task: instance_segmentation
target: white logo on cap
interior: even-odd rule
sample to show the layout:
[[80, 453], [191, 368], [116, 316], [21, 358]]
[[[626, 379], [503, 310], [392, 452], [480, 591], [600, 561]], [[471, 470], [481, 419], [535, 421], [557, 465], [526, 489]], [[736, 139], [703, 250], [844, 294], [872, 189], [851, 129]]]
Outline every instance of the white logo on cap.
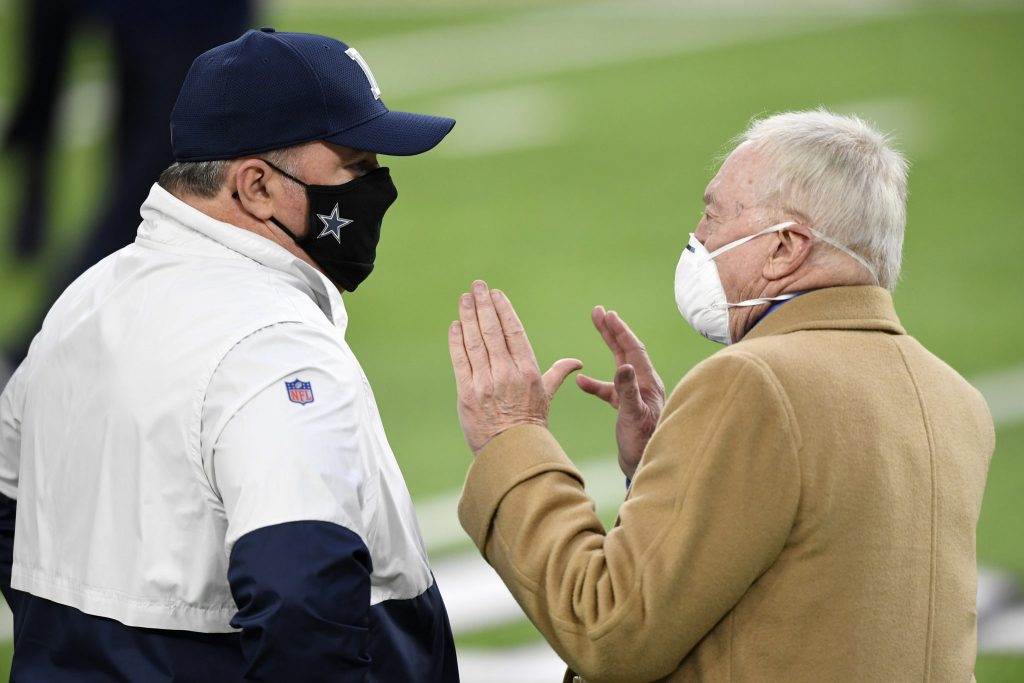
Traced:
[[364, 73], [371, 87], [371, 91], [375, 98], [379, 100], [381, 95], [381, 90], [374, 76], [365, 60], [355, 48], [350, 47], [345, 53], [358, 64]]

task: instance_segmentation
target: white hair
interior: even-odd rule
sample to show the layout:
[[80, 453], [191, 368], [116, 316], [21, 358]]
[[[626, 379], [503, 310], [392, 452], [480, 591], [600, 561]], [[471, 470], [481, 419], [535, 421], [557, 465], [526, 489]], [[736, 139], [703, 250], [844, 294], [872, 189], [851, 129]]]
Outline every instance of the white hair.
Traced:
[[763, 189], [763, 202], [775, 210], [799, 214], [810, 222], [810, 226], [862, 256], [875, 268], [880, 286], [892, 290], [899, 279], [906, 215], [908, 161], [891, 144], [889, 137], [858, 117], [837, 115], [824, 109], [781, 113], [755, 121], [737, 140], [740, 144], [750, 142], [769, 164]]

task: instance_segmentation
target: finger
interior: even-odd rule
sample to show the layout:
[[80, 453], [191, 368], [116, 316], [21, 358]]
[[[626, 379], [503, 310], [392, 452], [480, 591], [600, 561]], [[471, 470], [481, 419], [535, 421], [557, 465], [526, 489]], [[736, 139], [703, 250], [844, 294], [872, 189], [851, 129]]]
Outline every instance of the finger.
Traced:
[[457, 321], [451, 324], [449, 330], [449, 349], [457, 386], [462, 386], [472, 382], [472, 368], [465, 348], [461, 323]]
[[606, 321], [608, 314], [604, 307], [599, 305], [594, 308], [592, 312], [592, 321], [595, 327], [602, 337], [606, 345], [613, 354], [617, 366], [625, 362], [622, 352], [614, 335], [607, 326]]
[[620, 411], [624, 410], [637, 415], [641, 413], [643, 408], [635, 371], [632, 365], [626, 364], [619, 367], [614, 378], [614, 386], [619, 399]]
[[614, 386], [611, 382], [601, 381], [582, 374], [576, 376], [576, 382], [580, 389], [587, 393], [595, 396], [613, 405], [615, 404], [615, 393]]
[[520, 370], [537, 368], [537, 363], [535, 355], [524, 328], [511, 302], [501, 290], [493, 289], [491, 293], [491, 299], [500, 322], [507, 346], [514, 362]]
[[604, 323], [609, 332], [613, 337], [618, 347], [624, 352], [640, 350], [645, 350], [643, 344], [623, 319], [615, 311], [611, 311], [605, 316]]
[[464, 346], [474, 375], [490, 377], [490, 365], [487, 351], [481, 336], [478, 324], [473, 297], [469, 294], [464, 294], [460, 296], [459, 308], [460, 326], [462, 331]]
[[644, 345], [624, 320], [614, 311], [608, 314], [605, 319], [605, 325], [616, 340], [617, 344], [623, 355], [623, 360], [620, 365], [627, 363], [633, 365], [641, 380], [646, 382], [655, 380], [655, 372]]
[[489, 289], [483, 280], [475, 280], [472, 289], [480, 331], [492, 365], [511, 360], [505, 338], [491, 298]]
[[542, 377], [542, 381], [546, 392], [549, 397], [553, 396], [568, 375], [582, 368], [583, 364], [579, 359], [564, 358], [557, 361], [550, 368]]

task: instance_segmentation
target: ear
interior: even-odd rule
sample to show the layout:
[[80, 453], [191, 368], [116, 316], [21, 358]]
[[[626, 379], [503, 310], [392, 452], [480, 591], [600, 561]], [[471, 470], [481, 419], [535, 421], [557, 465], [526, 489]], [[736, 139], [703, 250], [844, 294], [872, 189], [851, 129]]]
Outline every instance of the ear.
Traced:
[[260, 159], [254, 158], [248, 158], [240, 161], [229, 174], [234, 187], [233, 193], [236, 199], [248, 213], [263, 221], [267, 221], [274, 213], [274, 198], [275, 192], [282, 192], [280, 187], [271, 188], [269, 184], [273, 176], [268, 165]]
[[808, 227], [800, 221], [776, 234], [778, 238], [778, 244], [772, 252], [763, 270], [763, 276], [768, 280], [776, 280], [789, 276], [800, 268], [809, 257], [813, 243], [812, 235]]

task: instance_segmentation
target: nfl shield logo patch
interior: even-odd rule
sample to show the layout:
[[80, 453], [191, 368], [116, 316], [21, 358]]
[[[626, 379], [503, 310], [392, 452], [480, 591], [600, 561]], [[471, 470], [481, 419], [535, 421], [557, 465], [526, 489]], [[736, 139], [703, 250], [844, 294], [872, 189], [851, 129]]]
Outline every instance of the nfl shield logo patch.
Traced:
[[311, 382], [304, 382], [297, 378], [291, 382], [285, 381], [288, 397], [291, 402], [302, 404], [307, 404], [314, 401], [314, 397], [311, 385]]

